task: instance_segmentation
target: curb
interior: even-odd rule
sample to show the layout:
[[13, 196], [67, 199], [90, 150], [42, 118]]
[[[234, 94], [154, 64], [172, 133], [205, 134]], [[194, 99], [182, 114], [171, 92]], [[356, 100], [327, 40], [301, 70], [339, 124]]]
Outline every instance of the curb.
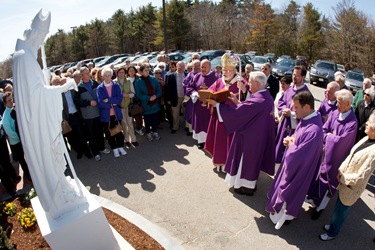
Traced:
[[183, 250], [184, 248], [169, 236], [162, 232], [159, 227], [140, 215], [129, 209], [105, 198], [92, 194], [102, 207], [106, 208], [126, 219], [138, 227], [155, 240], [166, 249], [177, 250]]

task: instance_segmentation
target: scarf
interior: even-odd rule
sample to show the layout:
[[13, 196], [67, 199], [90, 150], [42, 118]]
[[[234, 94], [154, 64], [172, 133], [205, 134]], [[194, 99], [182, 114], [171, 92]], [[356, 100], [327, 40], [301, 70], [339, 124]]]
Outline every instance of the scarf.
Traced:
[[[150, 78], [148, 75], [147, 77], [141, 76], [141, 79], [145, 81], [147, 90], [148, 96], [152, 96], [155, 95], [155, 90], [150, 80]], [[153, 101], [148, 101], [148, 105], [151, 106], [155, 104], [156, 103], [156, 99]]]

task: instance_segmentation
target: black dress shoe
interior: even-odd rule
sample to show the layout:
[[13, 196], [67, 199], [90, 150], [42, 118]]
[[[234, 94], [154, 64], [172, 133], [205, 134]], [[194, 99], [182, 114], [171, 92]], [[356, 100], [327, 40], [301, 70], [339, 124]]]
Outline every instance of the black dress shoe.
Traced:
[[205, 143], [199, 143], [198, 146], [199, 149], [204, 149], [204, 147]]
[[191, 132], [187, 132], [186, 135], [188, 136], [192, 136], [194, 134]]
[[312, 220], [318, 220], [321, 215], [323, 211], [324, 210], [317, 211], [315, 208], [314, 210], [311, 217]]
[[254, 189], [243, 187], [242, 187], [238, 188], [239, 189], [234, 188], [234, 192], [238, 194], [243, 195], [253, 196], [256, 190], [256, 186]]
[[178, 131], [173, 129], [172, 129], [171, 132], [171, 134], [174, 134]]
[[288, 225], [292, 223], [292, 220], [285, 220], [284, 224], [282, 225]]
[[185, 129], [185, 132], [187, 132], [189, 131], [189, 128], [185, 127], [184, 131]]

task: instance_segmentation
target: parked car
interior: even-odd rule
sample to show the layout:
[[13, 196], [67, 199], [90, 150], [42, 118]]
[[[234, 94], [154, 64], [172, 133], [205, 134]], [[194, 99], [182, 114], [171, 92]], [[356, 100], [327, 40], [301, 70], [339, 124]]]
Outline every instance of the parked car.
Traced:
[[296, 61], [295, 60], [291, 60], [285, 59], [281, 61], [272, 68], [272, 73], [275, 77], [280, 79], [285, 76], [285, 73], [289, 71], [293, 71], [294, 66], [296, 65]]
[[292, 60], [291, 56], [287, 55], [283, 55], [279, 57], [276, 61], [276, 63], [278, 63], [283, 60]]
[[334, 74], [337, 70], [337, 66], [334, 62], [330, 61], [323, 60], [319, 60], [313, 65], [312, 66], [310, 72], [310, 83], [316, 83], [321, 86], [325, 88], [329, 82], [334, 81]]
[[337, 69], [344, 74], [346, 74], [345, 67], [344, 65], [338, 64], [337, 65]]
[[276, 54], [274, 53], [268, 53], [263, 56], [271, 58], [276, 62], [277, 58]]
[[156, 56], [152, 55], [148, 55], [146, 56], [141, 56], [137, 58], [131, 62], [131, 65], [135, 65], [139, 62], [146, 59], [150, 62], [150, 60], [154, 58]]
[[120, 57], [129, 56], [129, 54], [118, 54], [111, 56], [103, 60], [96, 64], [94, 65], [99, 68], [102, 67], [103, 67], [113, 62], [118, 58]]
[[100, 56], [102, 57], [97, 57], [93, 59], [94, 64], [96, 65], [101, 62], [101, 61], [106, 59], [110, 57], [111, 56]]
[[272, 68], [275, 64], [275, 62], [272, 58], [263, 56], [255, 56], [251, 61], [253, 64], [254, 71], [260, 71], [262, 66], [262, 64], [266, 63], [270, 63]]
[[363, 88], [364, 75], [363, 71], [351, 70], [347, 72], [345, 80], [345, 84], [351, 91], [356, 92], [361, 89]]
[[248, 55], [252, 58], [251, 59], [255, 57], [256, 56], [258, 56], [258, 53], [255, 51], [250, 51], [245, 54]]
[[133, 61], [141, 56], [137, 55], [135, 56], [129, 56], [124, 62], [120, 63], [119, 63], [113, 67], [117, 70], [120, 66], [121, 68], [121, 66], [125, 67], [126, 63], [125, 61], [129, 60], [131, 64], [131, 62], [133, 62]]
[[200, 56], [200, 60], [202, 60], [206, 59], [210, 60], [210, 61], [216, 57], [221, 56], [228, 51], [224, 50], [208, 50], [203, 52], [202, 52]]
[[180, 61], [184, 59], [184, 57], [185, 59], [184, 54], [178, 53], [172, 53], [168, 55], [170, 60], [173, 61]]
[[302, 65], [306, 67], [307, 69], [309, 65], [309, 63], [308, 59], [304, 56], [296, 56], [297, 65]]

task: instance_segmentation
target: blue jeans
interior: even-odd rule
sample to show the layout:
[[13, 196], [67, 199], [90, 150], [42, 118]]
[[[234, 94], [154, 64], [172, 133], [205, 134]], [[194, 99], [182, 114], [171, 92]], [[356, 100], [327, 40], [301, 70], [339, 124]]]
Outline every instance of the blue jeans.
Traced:
[[345, 221], [350, 210], [351, 206], [346, 206], [343, 204], [338, 196], [334, 211], [332, 217], [331, 216], [330, 228], [328, 232], [328, 236], [332, 237], [336, 237], [339, 233], [341, 229], [343, 224]]

